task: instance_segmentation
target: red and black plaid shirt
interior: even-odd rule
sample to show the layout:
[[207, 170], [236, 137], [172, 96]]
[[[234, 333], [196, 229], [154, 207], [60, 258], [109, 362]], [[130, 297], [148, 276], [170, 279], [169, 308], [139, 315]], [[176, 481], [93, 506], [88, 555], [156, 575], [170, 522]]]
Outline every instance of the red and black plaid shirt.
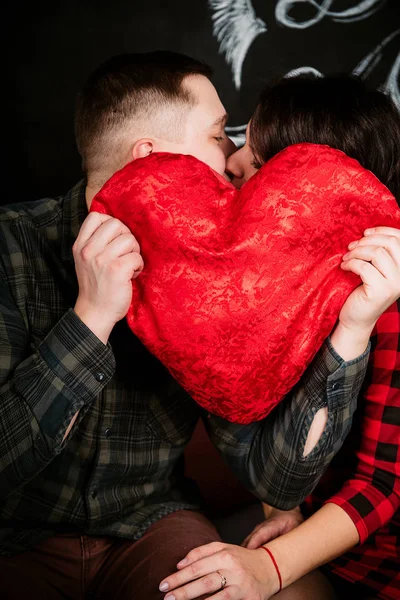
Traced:
[[379, 598], [400, 600], [400, 300], [389, 308], [379, 320], [373, 334], [369, 369], [354, 420], [354, 425], [343, 447], [333, 461], [314, 494], [307, 503], [307, 508], [314, 511], [325, 501], [336, 503], [351, 517], [360, 535], [360, 545], [330, 563], [328, 567], [337, 575], [351, 582], [358, 582], [371, 588]]

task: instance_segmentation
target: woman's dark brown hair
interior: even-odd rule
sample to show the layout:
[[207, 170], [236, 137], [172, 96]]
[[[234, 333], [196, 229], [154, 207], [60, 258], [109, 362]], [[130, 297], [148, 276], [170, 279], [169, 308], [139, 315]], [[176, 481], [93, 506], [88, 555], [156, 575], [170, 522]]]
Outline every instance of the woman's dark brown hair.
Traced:
[[283, 79], [274, 84], [266, 86], [261, 94], [259, 103], [250, 123], [250, 144], [255, 157], [261, 164], [289, 145], [305, 142], [327, 145], [339, 149], [359, 161], [361, 165], [375, 174], [390, 190], [400, 202], [400, 113], [390, 98], [382, 92], [368, 89], [360, 79], [349, 76], [309, 77], [297, 76]]

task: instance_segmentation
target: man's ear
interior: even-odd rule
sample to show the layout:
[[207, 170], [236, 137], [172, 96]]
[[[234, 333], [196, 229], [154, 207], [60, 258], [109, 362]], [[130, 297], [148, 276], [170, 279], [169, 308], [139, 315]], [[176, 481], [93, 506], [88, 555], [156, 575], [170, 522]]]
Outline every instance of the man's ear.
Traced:
[[149, 155], [153, 152], [154, 148], [154, 141], [149, 138], [143, 138], [136, 141], [132, 148], [132, 160], [145, 157]]

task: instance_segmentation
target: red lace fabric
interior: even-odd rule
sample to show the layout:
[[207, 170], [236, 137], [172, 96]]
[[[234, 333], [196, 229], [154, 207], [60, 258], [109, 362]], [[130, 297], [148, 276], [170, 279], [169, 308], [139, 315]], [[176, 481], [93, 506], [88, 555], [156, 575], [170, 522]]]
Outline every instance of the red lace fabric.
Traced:
[[342, 271], [339, 266], [350, 242], [361, 237], [365, 228], [380, 225], [400, 227], [400, 213], [394, 198], [375, 176], [343, 153], [325, 146], [301, 144], [287, 148], [269, 161], [239, 191], [203, 163], [190, 156], [157, 153], [129, 164], [111, 178], [93, 200], [91, 210], [111, 215], [126, 223], [140, 243], [145, 265], [143, 273], [133, 282], [133, 298], [127, 317], [130, 328], [202, 407], [233, 422], [247, 423], [264, 418], [296, 383], [334, 326], [344, 300], [361, 283], [357, 276]]

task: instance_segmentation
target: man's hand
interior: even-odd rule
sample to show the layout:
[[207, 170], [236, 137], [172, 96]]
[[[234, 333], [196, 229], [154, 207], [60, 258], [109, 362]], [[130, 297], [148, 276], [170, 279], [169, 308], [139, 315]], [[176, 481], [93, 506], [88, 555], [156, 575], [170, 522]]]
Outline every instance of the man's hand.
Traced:
[[249, 549], [255, 549], [278, 537], [287, 533], [301, 524], [304, 520], [299, 508], [298, 506], [295, 509], [287, 511], [283, 511], [276, 509], [272, 509], [268, 518], [264, 521], [255, 527], [253, 531], [246, 537], [241, 545]]
[[371, 331], [381, 314], [400, 297], [400, 230], [382, 227], [364, 231], [365, 237], [349, 245], [349, 251], [343, 258], [342, 269], [358, 274], [364, 283], [352, 293], [344, 304], [339, 317], [339, 322], [346, 328], [356, 334], [362, 330]]
[[105, 345], [116, 322], [123, 318], [127, 313], [132, 297], [132, 287], [131, 280], [137, 276], [143, 269], [143, 263], [138, 243], [128, 228], [119, 220], [103, 214], [93, 212], [88, 215], [81, 228], [73, 247], [73, 252], [79, 287], [79, 294], [74, 310], [79, 317]]
[[[163, 592], [168, 592], [163, 600], [188, 600], [195, 599], [205, 594], [214, 600], [267, 600], [279, 590], [279, 584], [277, 574], [271, 560], [268, 555], [263, 549], [251, 550], [218, 542], [214, 542], [192, 550], [177, 566], [179, 571], [161, 582], [159, 589]], [[225, 578], [226, 586], [221, 588]]]

